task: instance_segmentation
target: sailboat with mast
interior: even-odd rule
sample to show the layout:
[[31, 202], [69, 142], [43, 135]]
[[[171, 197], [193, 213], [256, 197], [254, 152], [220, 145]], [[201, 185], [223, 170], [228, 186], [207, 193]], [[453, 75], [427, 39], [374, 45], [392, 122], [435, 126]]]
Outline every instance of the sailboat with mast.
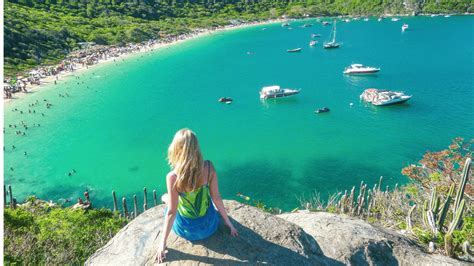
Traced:
[[327, 42], [325, 42], [323, 46], [326, 49], [337, 48], [341, 45], [340, 44], [336, 42], [336, 20], [334, 20], [331, 36], [332, 37], [331, 41]]

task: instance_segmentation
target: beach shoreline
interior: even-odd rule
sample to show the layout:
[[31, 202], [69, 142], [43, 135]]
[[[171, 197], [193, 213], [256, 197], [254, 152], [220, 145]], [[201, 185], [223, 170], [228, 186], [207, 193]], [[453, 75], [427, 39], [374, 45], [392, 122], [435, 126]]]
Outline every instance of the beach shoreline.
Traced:
[[[101, 66], [107, 63], [113, 62], [119, 59], [123, 60], [130, 57], [148, 52], [166, 48], [177, 44], [207, 36], [221, 32], [240, 29], [250, 27], [280, 23], [289, 20], [280, 18], [278, 19], [274, 19], [255, 22], [246, 22], [236, 25], [232, 24], [210, 29], [197, 29], [190, 33], [179, 35], [174, 38], [170, 41], [150, 40], [154, 43], [150, 45], [141, 43], [132, 45], [140, 47], [136, 50], [134, 50], [120, 54], [120, 55], [98, 60], [97, 63], [90, 65], [78, 64], [74, 64], [74, 68], [72, 71], [64, 70], [55, 75], [50, 75], [39, 78], [39, 84], [28, 85], [27, 92], [20, 91], [13, 94], [12, 98], [4, 98], [4, 108], [10, 103], [22, 98], [26, 97], [30, 94], [39, 91], [43, 88], [50, 85], [56, 81], [57, 82], [91, 69], [97, 66]], [[115, 46], [109, 45], [111, 46], [105, 46], [110, 48]], [[62, 63], [60, 63], [54, 66], [58, 66]]]

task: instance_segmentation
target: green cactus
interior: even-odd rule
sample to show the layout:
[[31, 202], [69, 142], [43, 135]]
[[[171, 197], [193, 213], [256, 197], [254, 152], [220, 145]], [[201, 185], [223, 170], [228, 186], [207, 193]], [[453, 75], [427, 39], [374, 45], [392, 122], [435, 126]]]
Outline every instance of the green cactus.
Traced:
[[459, 206], [462, 199], [469, 175], [471, 164], [471, 158], [467, 158], [463, 169], [462, 177], [460, 185], [457, 191], [456, 197], [454, 205], [454, 209], [456, 210]]
[[465, 205], [465, 199], [463, 199], [460, 204], [458, 208], [454, 214], [453, 219], [450, 225], [447, 233], [451, 235], [458, 226], [462, 220], [462, 215]]
[[441, 232], [443, 228], [444, 224], [452, 199], [455, 187], [455, 184], [453, 183], [450, 188], [448, 195], [443, 205], [443, 207], [437, 221], [438, 226], [438, 230]]

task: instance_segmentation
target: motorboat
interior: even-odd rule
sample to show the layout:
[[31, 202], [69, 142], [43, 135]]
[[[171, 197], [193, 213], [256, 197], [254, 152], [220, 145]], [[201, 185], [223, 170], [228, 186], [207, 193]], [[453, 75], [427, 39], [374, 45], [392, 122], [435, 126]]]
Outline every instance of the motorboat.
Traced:
[[327, 42], [324, 43], [323, 48], [328, 49], [337, 48], [341, 45], [340, 44], [336, 42], [336, 21], [334, 21], [334, 23], [331, 35], [332, 36], [331, 41]]
[[227, 104], [231, 104], [233, 100], [232, 98], [228, 97], [222, 97], [218, 99], [218, 103], [219, 102]]
[[402, 31], [403, 31], [407, 30], [409, 27], [409, 25], [405, 23], [402, 25], [402, 29], [401, 27]]
[[312, 27], [313, 25], [314, 24], [306, 23], [301, 27]]
[[365, 90], [360, 96], [360, 99], [364, 101], [372, 104], [378, 106], [383, 106], [403, 103], [411, 99], [413, 96], [405, 95], [403, 92], [386, 90], [379, 90], [374, 88], [370, 88]]
[[351, 64], [348, 68], [347, 66], [343, 72], [345, 74], [370, 74], [375, 73], [380, 71], [380, 68], [371, 67], [369, 66], [365, 66], [361, 64]]
[[369, 21], [369, 18], [365, 17], [367, 18], [362, 19], [365, 21]]
[[317, 41], [313, 40], [311, 40], [309, 44], [311, 46], [315, 46], [317, 43]]
[[287, 27], [291, 25], [287, 22], [281, 24], [282, 27]]
[[345, 19], [344, 22], [349, 23], [350, 21], [350, 19]]
[[312, 38], [321, 37], [321, 34], [313, 34], [315, 33], [311, 34], [311, 36]]
[[272, 85], [274, 86], [269, 86], [263, 87], [260, 91], [260, 98], [263, 99], [278, 98], [291, 96], [299, 93], [300, 91], [299, 89], [295, 89], [283, 88], [277, 85]]
[[384, 18], [383, 17], [379, 17], [378, 20], [378, 21], [382, 21]]
[[287, 52], [291, 53], [298, 52], [299, 52], [303, 49], [301, 48], [296, 48], [292, 49], [288, 49]]
[[390, 20], [394, 22], [401, 20], [399, 19], [401, 18], [395, 18], [395, 17]]
[[330, 111], [331, 110], [327, 107], [322, 107], [324, 108], [320, 108], [314, 111], [314, 112], [319, 114], [320, 113], [325, 113]]
[[330, 25], [331, 23], [327, 21], [323, 21], [322, 24], [324, 26]]

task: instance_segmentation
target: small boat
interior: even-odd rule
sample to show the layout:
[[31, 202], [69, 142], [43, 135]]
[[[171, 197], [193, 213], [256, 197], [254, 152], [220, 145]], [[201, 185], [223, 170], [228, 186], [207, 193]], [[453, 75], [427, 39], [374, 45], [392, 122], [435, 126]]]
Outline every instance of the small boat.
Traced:
[[395, 17], [390, 20], [394, 22], [401, 20], [399, 18], [395, 18]]
[[350, 21], [350, 19], [345, 19], [344, 22], [349, 23]]
[[232, 98], [228, 97], [222, 97], [218, 99], [218, 103], [219, 102], [227, 104], [231, 104], [233, 100]]
[[409, 27], [409, 25], [405, 23], [402, 25], [402, 29], [401, 27], [402, 31], [403, 31], [407, 30]]
[[314, 111], [316, 113], [325, 113], [330, 111], [330, 109], [326, 107], [322, 107], [324, 108], [320, 108]]
[[431, 14], [431, 17], [436, 17], [438, 15], [434, 14]]
[[315, 46], [317, 43], [317, 41], [313, 40], [311, 41], [310, 41], [309, 45], [311, 46]]
[[299, 52], [303, 49], [301, 48], [296, 48], [292, 49], [288, 49], [287, 52], [291, 53], [298, 52]]
[[277, 85], [273, 85], [275, 86], [269, 86], [263, 87], [260, 91], [260, 98], [263, 99], [278, 98], [291, 96], [299, 93], [300, 91], [301, 90], [291, 89], [283, 89], [279, 86]]
[[369, 66], [365, 66], [361, 64], [351, 64], [348, 68], [347, 66], [343, 72], [345, 74], [370, 74], [375, 73], [380, 71], [380, 68], [371, 67]]
[[291, 25], [287, 22], [283, 23], [282, 22], [281, 26], [284, 27], [290, 26]]
[[328, 42], [324, 43], [323, 48], [328, 49], [337, 48], [341, 45], [340, 44], [336, 42], [336, 21], [334, 21], [334, 23], [331, 35], [332, 35], [332, 38], [330, 42]]
[[301, 27], [312, 27], [313, 25], [314, 24], [306, 23]]
[[378, 20], [378, 21], [382, 21], [384, 18], [383, 17], [379, 17]]
[[452, 15], [448, 14], [443, 17], [447, 18], [452, 17], [450, 16]]
[[314, 32], [311, 36], [312, 38], [321, 37], [321, 34], [314, 34]]
[[330, 25], [332, 23], [325, 21], [323, 21], [322, 24], [324, 26]]
[[365, 21], [369, 21], [369, 18], [365, 17], [367, 18], [362, 19]]
[[386, 90], [379, 90], [374, 88], [370, 88], [365, 90], [360, 96], [360, 99], [364, 101], [372, 104], [378, 106], [383, 106], [403, 103], [407, 101], [412, 98], [412, 96], [406, 95], [403, 92]]

